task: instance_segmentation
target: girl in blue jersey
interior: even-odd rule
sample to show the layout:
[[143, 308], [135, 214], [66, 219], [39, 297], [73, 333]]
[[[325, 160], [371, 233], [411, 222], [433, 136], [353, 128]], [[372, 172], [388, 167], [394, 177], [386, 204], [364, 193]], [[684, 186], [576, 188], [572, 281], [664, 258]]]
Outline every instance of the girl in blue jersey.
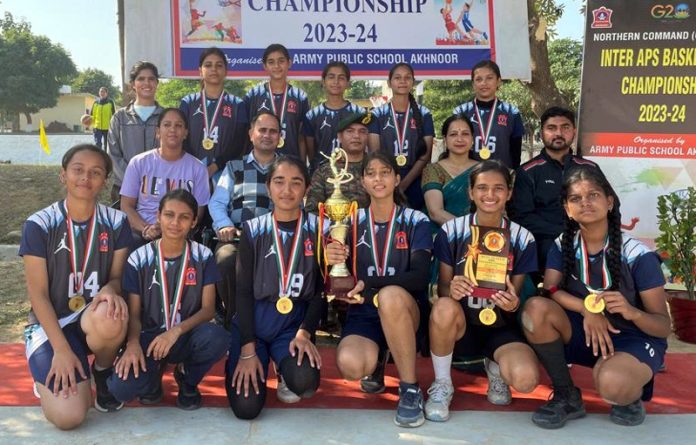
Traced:
[[567, 362], [593, 367], [594, 383], [599, 395], [611, 405], [610, 419], [616, 424], [630, 426], [641, 424], [646, 416], [642, 401], [652, 398], [653, 378], [663, 361], [667, 346], [666, 338], [670, 333], [670, 323], [663, 286], [665, 282], [658, 256], [639, 241], [621, 232], [621, 217], [618, 197], [600, 170], [589, 166], [579, 167], [566, 177], [560, 194], [565, 210], [565, 230], [549, 251], [543, 285], [549, 298], [536, 297], [527, 301], [522, 317], [525, 334], [551, 379], [554, 391], [553, 398], [534, 413], [532, 421], [542, 428], [561, 428], [567, 420], [585, 416], [585, 411], [580, 390], [575, 387], [567, 367]]
[[423, 397], [417, 381], [416, 370], [417, 337], [422, 311], [427, 311], [428, 304], [426, 294], [432, 245], [432, 238], [429, 219], [422, 213], [402, 206], [403, 198], [398, 188], [400, 177], [392, 155], [381, 152], [369, 153], [364, 162], [362, 183], [370, 198], [370, 207], [359, 209], [346, 248], [334, 242], [327, 246], [328, 260], [331, 265], [347, 260], [348, 264], [354, 264], [354, 273], [358, 281], [355, 287], [347, 295], [360, 297], [348, 299], [350, 303], [337, 352], [337, 366], [342, 376], [348, 380], [357, 380], [371, 375], [370, 385], [360, 384], [364, 392], [380, 392], [384, 390], [383, 359], [378, 358], [380, 351], [389, 348], [399, 374], [399, 399], [395, 421], [398, 426], [415, 427], [423, 424]]
[[281, 138], [278, 145], [278, 153], [295, 157], [305, 162], [307, 158], [307, 152], [303, 130], [303, 121], [310, 107], [306, 93], [301, 89], [288, 83], [288, 72], [292, 64], [292, 59], [286, 47], [276, 43], [268, 46], [264, 51], [262, 59], [264, 69], [268, 74], [269, 78], [253, 87], [245, 96], [244, 101], [250, 120], [262, 111], [272, 112], [279, 118], [281, 126]]
[[389, 72], [388, 84], [393, 94], [391, 102], [373, 110], [374, 118], [370, 125], [369, 149], [373, 152], [380, 150], [393, 157], [398, 167], [398, 173], [401, 179], [399, 187], [406, 195], [410, 207], [419, 210], [424, 206], [423, 192], [421, 188], [421, 175], [425, 165], [430, 162], [434, 135], [434, 126], [432, 116], [429, 109], [417, 103], [412, 93], [415, 80], [413, 67], [406, 63], [400, 63], [393, 66]]
[[29, 324], [25, 331], [27, 359], [44, 415], [52, 423], [62, 430], [73, 429], [82, 423], [92, 402], [88, 354], [94, 354], [95, 358], [91, 372], [94, 376], [97, 389], [95, 408], [101, 412], [116, 411], [123, 406], [107, 390], [106, 381], [112, 372], [112, 364], [125, 336], [128, 315], [126, 303], [121, 297], [121, 276], [130, 241], [130, 229], [124, 213], [98, 204], [98, 198], [112, 170], [112, 164], [108, 155], [96, 146], [84, 144], [72, 147], [63, 157], [60, 179], [66, 190], [66, 198], [30, 216], [24, 225], [19, 253], [24, 259], [27, 292], [31, 305]]
[[270, 166], [266, 182], [273, 205], [272, 212], [245, 222], [239, 244], [239, 257], [245, 260], [236, 262], [236, 297], [237, 313], [231, 325], [232, 341], [226, 366], [226, 389], [230, 406], [237, 418], [252, 419], [259, 415], [265, 403], [267, 374], [270, 360], [275, 363], [279, 376], [277, 396], [283, 403], [293, 403], [313, 395], [319, 385], [319, 371], [322, 361], [312, 339], [321, 315], [322, 303], [322, 280], [315, 251], [319, 221], [315, 215], [306, 213], [301, 206], [310, 179], [305, 164], [292, 157], [280, 157]]
[[[444, 224], [435, 239], [435, 254], [440, 262], [439, 270], [438, 299], [433, 306], [430, 319], [430, 343], [435, 379], [428, 391], [429, 397], [425, 410], [428, 420], [443, 422], [449, 418], [449, 405], [454, 393], [450, 372], [455, 343], [465, 355], [483, 355], [489, 382], [487, 398], [492, 404], [503, 405], [511, 403], [509, 385], [521, 392], [530, 393], [538, 383], [538, 366], [534, 352], [526, 343], [517, 321], [516, 313], [520, 306], [519, 292], [528, 273], [537, 271], [536, 245], [530, 232], [505, 217], [505, 207], [512, 194], [512, 178], [509, 170], [497, 161], [485, 161], [475, 166], [471, 174], [469, 193], [475, 212], [450, 220]], [[491, 291], [486, 294], [475, 288], [474, 279], [466, 267], [472, 258], [482, 258], [479, 242], [474, 240], [480, 230], [479, 226], [505, 228], [509, 234], [509, 251], [505, 290]]]
[[229, 160], [242, 158], [248, 139], [248, 120], [245, 106], [241, 99], [225, 91], [225, 83], [227, 72], [227, 59], [223, 51], [213, 46], [202, 51], [198, 62], [202, 87], [200, 92], [192, 93], [182, 99], [179, 107], [186, 115], [189, 131], [184, 144], [185, 150], [204, 163], [215, 185], [220, 173]]
[[160, 402], [163, 396], [161, 377], [168, 363], [176, 364], [174, 376], [179, 388], [176, 404], [180, 409], [193, 410], [201, 407], [201, 396], [198, 385], [208, 371], [229, 349], [229, 333], [222, 327], [211, 322], [215, 307], [215, 283], [221, 279], [213, 254], [207, 247], [186, 238], [197, 221], [198, 205], [193, 195], [184, 189], [169, 191], [160, 201], [157, 217], [162, 233], [162, 238], [137, 249], [129, 256], [124, 275], [123, 288], [128, 294], [129, 324], [126, 348], [116, 363], [116, 373], [109, 379], [109, 389], [119, 401], [126, 402], [138, 397], [141, 403], [148, 405]]

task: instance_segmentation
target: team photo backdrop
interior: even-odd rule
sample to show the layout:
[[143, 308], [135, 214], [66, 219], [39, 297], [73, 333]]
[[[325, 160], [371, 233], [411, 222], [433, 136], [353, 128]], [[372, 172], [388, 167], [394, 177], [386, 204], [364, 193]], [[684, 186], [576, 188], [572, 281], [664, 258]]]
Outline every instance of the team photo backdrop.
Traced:
[[582, 153], [600, 164], [619, 194], [622, 206], [623, 223], [631, 234], [651, 243], [658, 234], [657, 221], [657, 196], [691, 187], [696, 180], [696, 43], [696, 1], [588, 0], [579, 128], [580, 132], [579, 146]]
[[[474, 64], [483, 59], [492, 59], [500, 63], [503, 77], [529, 80], [530, 76], [526, 0], [156, 0], [145, 2], [126, 0], [126, 67], [145, 57], [162, 67], [165, 77], [198, 78], [198, 61], [200, 53], [205, 47], [218, 46], [228, 57], [229, 76], [235, 78], [261, 78], [266, 76], [261, 61], [264, 48], [272, 43], [283, 43], [290, 51], [294, 60], [289, 77], [303, 79], [318, 79], [325, 64], [337, 60], [344, 61], [350, 66], [355, 78], [382, 79], [394, 63], [406, 62], [413, 66], [419, 78], [456, 79], [469, 75]], [[163, 30], [153, 34], [153, 29]]]

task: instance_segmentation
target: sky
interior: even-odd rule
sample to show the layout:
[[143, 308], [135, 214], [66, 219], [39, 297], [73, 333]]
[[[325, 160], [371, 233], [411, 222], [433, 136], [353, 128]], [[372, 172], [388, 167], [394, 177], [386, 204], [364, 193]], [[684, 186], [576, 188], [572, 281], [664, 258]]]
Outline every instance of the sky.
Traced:
[[[0, 14], [4, 15], [5, 11], [11, 12], [16, 20], [23, 19], [30, 23], [33, 33], [46, 36], [55, 43], [60, 43], [70, 54], [78, 69], [97, 68], [108, 73], [114, 78], [115, 84], [119, 84], [120, 70], [116, 0], [0, 0]], [[568, 37], [578, 40], [582, 38], [584, 17], [579, 13], [583, 0], [560, 0], [558, 3], [565, 4], [565, 11], [557, 27], [559, 38]]]

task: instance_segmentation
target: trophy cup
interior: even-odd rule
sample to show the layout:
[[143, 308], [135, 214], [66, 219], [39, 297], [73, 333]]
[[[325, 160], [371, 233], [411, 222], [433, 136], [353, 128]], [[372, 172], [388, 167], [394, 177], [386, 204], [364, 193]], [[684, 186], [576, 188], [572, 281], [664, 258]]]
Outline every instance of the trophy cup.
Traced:
[[[348, 166], [347, 155], [343, 149], [338, 148], [329, 156], [322, 154], [329, 161], [333, 176], [326, 181], [333, 185], [333, 193], [325, 202], [320, 204], [320, 214], [323, 213], [333, 222], [329, 230], [332, 239], [345, 245], [349, 227], [346, 220], [356, 206], [355, 202], [349, 201], [341, 192], [340, 185], [352, 181], [354, 176], [347, 171]], [[334, 299], [341, 300], [351, 300], [346, 294], [355, 287], [356, 280], [351, 274], [345, 262], [332, 266], [325, 288], [327, 299], [330, 303]], [[337, 164], [341, 158], [345, 159], [345, 165], [340, 170]], [[361, 300], [361, 296], [357, 295], [351, 298]]]

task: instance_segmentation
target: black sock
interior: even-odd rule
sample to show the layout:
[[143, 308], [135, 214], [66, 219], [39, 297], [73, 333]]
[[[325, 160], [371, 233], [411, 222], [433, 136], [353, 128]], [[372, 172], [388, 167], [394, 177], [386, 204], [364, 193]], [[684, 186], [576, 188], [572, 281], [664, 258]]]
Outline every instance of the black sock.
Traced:
[[565, 358], [564, 345], [560, 338], [556, 340], [548, 343], [538, 344], [531, 344], [531, 346], [536, 353], [540, 361], [546, 370], [552, 382], [553, 388], [566, 387], [574, 388], [574, 385]]

